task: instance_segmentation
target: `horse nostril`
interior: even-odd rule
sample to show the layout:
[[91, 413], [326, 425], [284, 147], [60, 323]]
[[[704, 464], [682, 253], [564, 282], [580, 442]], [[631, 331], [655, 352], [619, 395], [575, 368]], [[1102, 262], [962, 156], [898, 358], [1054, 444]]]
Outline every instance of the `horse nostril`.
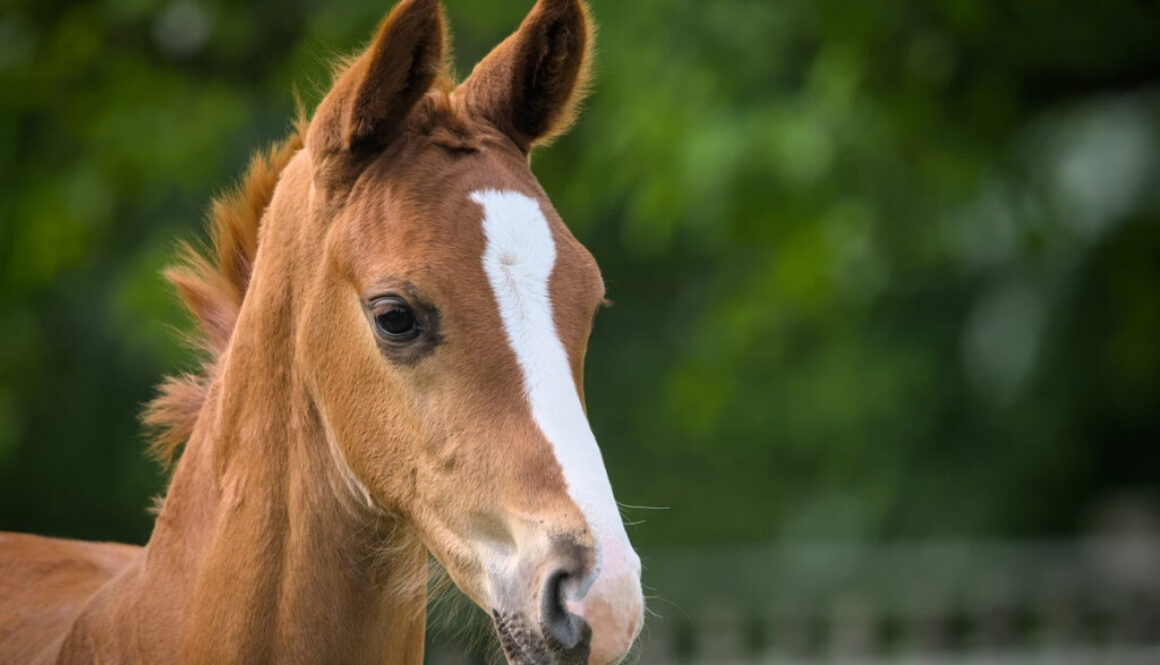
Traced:
[[568, 611], [565, 602], [565, 588], [571, 577], [567, 570], [557, 570], [547, 576], [541, 597], [541, 621], [545, 634], [559, 645], [562, 649], [571, 650], [590, 639], [591, 631], [588, 625], [579, 617]]

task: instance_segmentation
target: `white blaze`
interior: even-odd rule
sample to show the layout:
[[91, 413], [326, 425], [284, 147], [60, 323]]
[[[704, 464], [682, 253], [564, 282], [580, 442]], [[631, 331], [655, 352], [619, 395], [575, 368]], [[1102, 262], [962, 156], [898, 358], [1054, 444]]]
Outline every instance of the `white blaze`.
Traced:
[[640, 560], [630, 547], [598, 446], [585, 415], [566, 353], [556, 331], [548, 285], [556, 259], [556, 247], [549, 224], [538, 203], [526, 195], [509, 191], [482, 190], [472, 193], [470, 198], [484, 208], [483, 229], [487, 240], [482, 265], [494, 293], [507, 337], [521, 368], [532, 417], [552, 447], [563, 472], [569, 495], [585, 516], [598, 546], [598, 570], [588, 582], [597, 581], [597, 591], [636, 594], [636, 599], [622, 598], [626, 612], [635, 603], [639, 612], [639, 583], [625, 584], [630, 579], [639, 580]]

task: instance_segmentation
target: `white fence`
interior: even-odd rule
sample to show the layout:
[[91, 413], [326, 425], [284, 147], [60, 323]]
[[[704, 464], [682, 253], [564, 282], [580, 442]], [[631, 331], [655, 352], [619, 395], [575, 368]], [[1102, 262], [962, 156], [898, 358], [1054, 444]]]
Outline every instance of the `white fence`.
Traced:
[[1138, 537], [1069, 543], [937, 543], [876, 546], [798, 546], [657, 553], [648, 564], [646, 578], [659, 594], [640, 652], [641, 664], [696, 663], [904, 662], [909, 663], [1160, 663], [1160, 547], [1152, 538]]

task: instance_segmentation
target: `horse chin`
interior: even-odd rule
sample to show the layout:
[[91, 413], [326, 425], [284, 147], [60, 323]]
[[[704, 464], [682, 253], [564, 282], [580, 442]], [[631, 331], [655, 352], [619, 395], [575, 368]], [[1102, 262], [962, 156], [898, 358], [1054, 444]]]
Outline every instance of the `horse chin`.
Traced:
[[494, 627], [509, 665], [587, 665], [589, 658], [591, 630], [581, 620], [578, 634], [579, 638], [572, 645], [567, 645], [552, 637], [547, 631], [540, 628], [523, 613], [506, 613], [493, 609], [491, 613]]

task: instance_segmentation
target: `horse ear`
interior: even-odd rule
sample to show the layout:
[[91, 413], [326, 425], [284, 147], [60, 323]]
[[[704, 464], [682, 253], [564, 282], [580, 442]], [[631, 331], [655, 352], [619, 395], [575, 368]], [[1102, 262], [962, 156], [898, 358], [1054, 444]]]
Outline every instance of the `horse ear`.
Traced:
[[523, 151], [528, 152], [534, 147], [566, 131], [574, 121], [576, 108], [584, 96], [591, 58], [593, 30], [585, 4], [580, 0], [539, 0], [519, 29], [482, 60], [461, 87], [463, 97], [469, 109], [487, 119], [513, 139]]
[[310, 126], [309, 146], [318, 155], [383, 148], [399, 135], [402, 123], [412, 108], [445, 72], [445, 29], [441, 6], [437, 0], [402, 0], [382, 22], [371, 46], [354, 60], [321, 103]]

